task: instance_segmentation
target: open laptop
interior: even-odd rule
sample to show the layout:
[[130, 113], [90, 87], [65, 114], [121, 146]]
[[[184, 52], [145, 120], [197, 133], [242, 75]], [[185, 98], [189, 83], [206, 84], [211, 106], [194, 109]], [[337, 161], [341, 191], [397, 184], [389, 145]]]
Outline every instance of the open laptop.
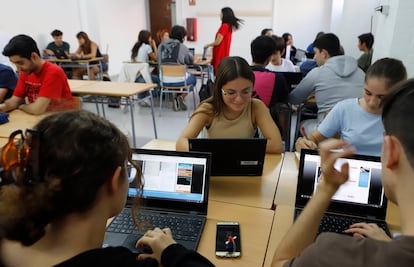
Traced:
[[126, 206], [120, 214], [115, 217], [107, 227], [104, 243], [104, 247], [111, 246], [124, 246], [135, 252], [140, 252], [135, 246], [136, 241], [149, 229], [157, 227], [162, 229], [167, 227], [171, 228], [173, 236], [176, 241], [189, 249], [196, 250], [206, 220], [208, 201], [211, 153], [183, 152], [140, 149], [134, 149], [132, 158], [141, 168], [144, 181], [144, 186], [141, 196], [141, 204], [138, 209], [139, 222], [143, 229], [137, 230], [132, 221], [131, 212], [132, 204], [138, 193], [133, 180], [137, 170], [130, 165], [128, 169], [130, 184]]
[[190, 151], [212, 152], [211, 176], [261, 176], [263, 171], [263, 167], [266, 151], [267, 140], [263, 138], [189, 138], [189, 147]]
[[[361, 155], [354, 155], [347, 158], [337, 159], [335, 168], [339, 168], [345, 162], [349, 162], [349, 180], [343, 184], [332, 198], [332, 202], [327, 211], [320, 225], [319, 232], [324, 232], [328, 231], [341, 233], [353, 223], [358, 222], [371, 222], [376, 223], [381, 227], [390, 235], [390, 233], [385, 221], [387, 206], [387, 200], [381, 182], [381, 166], [380, 157], [367, 156]], [[297, 187], [295, 209], [295, 219], [304, 207], [315, 191], [321, 175], [320, 158], [317, 150], [312, 150], [302, 149], [300, 155], [298, 180]], [[340, 226], [335, 226], [335, 222], [330, 220], [342, 221], [344, 224]]]
[[57, 59], [68, 59], [69, 57], [64, 50], [58, 49], [54, 50], [53, 49], [54, 54]]

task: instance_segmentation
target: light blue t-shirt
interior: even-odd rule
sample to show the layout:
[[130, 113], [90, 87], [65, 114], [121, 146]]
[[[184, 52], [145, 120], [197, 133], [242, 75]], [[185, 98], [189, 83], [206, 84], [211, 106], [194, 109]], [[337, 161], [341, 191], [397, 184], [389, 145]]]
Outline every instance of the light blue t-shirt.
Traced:
[[383, 142], [383, 137], [384, 129], [380, 114], [372, 114], [365, 111], [359, 104], [357, 98], [342, 100], [330, 111], [326, 117], [318, 127], [318, 131], [324, 136], [328, 138], [333, 137], [336, 133], [341, 133], [341, 139], [346, 141], [353, 145], [357, 149], [357, 154], [377, 156], [381, 156], [381, 149]]

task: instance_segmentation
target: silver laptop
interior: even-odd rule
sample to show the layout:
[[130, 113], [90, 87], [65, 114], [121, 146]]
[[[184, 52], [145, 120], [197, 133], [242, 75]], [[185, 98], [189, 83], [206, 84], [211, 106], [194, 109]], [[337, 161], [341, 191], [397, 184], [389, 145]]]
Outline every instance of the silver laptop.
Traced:
[[216, 176], [262, 176], [263, 168], [265, 158], [267, 139], [261, 138], [189, 138], [189, 147], [190, 151], [212, 152], [211, 175]]
[[205, 222], [207, 213], [211, 155], [207, 153], [166, 151], [143, 149], [134, 149], [132, 159], [141, 167], [144, 180], [144, 186], [141, 196], [142, 200], [138, 210], [138, 220], [141, 229], [137, 229], [131, 217], [132, 204], [139, 192], [133, 180], [137, 170], [129, 165], [128, 169], [130, 184], [126, 206], [121, 213], [114, 218], [107, 228], [103, 247], [112, 246], [124, 246], [137, 253], [143, 252], [135, 248], [135, 243], [147, 230], [155, 227], [164, 228], [168, 227], [172, 229], [173, 236], [176, 241], [189, 249], [196, 250]]
[[[381, 227], [390, 235], [390, 233], [385, 221], [387, 206], [387, 200], [381, 182], [381, 163], [379, 157], [360, 155], [354, 155], [347, 158], [338, 159], [336, 163], [338, 168], [346, 161], [349, 165], [349, 180], [343, 184], [332, 198], [332, 202], [327, 211], [320, 225], [319, 232], [324, 232], [328, 231], [341, 233], [351, 225], [356, 222], [361, 222], [376, 223]], [[295, 207], [295, 218], [298, 216], [312, 195], [316, 190], [321, 174], [319, 151], [313, 150], [301, 149]], [[336, 222], [340, 223], [337, 226]]]

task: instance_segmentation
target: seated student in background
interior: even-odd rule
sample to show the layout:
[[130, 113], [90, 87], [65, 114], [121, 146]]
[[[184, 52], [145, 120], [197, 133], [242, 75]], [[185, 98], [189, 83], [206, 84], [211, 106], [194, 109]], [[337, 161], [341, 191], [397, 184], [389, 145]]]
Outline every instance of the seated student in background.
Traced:
[[285, 53], [281, 56], [283, 56], [283, 58], [289, 59], [292, 63], [296, 64], [296, 60], [295, 58], [296, 52], [296, 48], [293, 43], [293, 35], [287, 32], [283, 34], [282, 37], [285, 41], [286, 47]]
[[256, 96], [264, 102], [267, 107], [271, 107], [278, 103], [288, 103], [289, 90], [285, 79], [282, 74], [277, 74], [265, 68], [276, 51], [276, 44], [271, 36], [259, 36], [251, 42], [251, 53], [253, 62], [252, 63], [251, 68], [255, 76], [254, 87], [255, 94], [252, 96]]
[[217, 70], [215, 79], [213, 96], [203, 101], [197, 108], [191, 117], [188, 124], [181, 134], [176, 144], [176, 149], [180, 151], [189, 151], [188, 139], [197, 137], [204, 128], [206, 129], [206, 137], [217, 138], [253, 138], [258, 127], [263, 135], [267, 140], [266, 152], [271, 153], [282, 153], [282, 143], [280, 133], [271, 116], [268, 109], [262, 101], [252, 97], [253, 88], [255, 77], [247, 62], [242, 57], [228, 57], [221, 60]]
[[[107, 220], [120, 212], [124, 207], [129, 184], [127, 168], [128, 163], [140, 170], [132, 159], [132, 155], [127, 138], [114, 124], [88, 111], [78, 110], [56, 113], [45, 118], [36, 125], [26, 138], [32, 141], [27, 144], [30, 148], [28, 158], [38, 159], [31, 162], [33, 172], [24, 171], [22, 165], [20, 175], [15, 179], [0, 180], [0, 266], [59, 266], [63, 267], [88, 266], [214, 266], [208, 260], [196, 252], [188, 250], [174, 241], [169, 228], [149, 230], [138, 242], [136, 246], [149, 245], [154, 253], [138, 255], [123, 247], [102, 247], [105, 234]], [[141, 173], [137, 172], [135, 179], [138, 189], [142, 187]], [[2, 175], [12, 174], [14, 170], [3, 170]], [[7, 156], [4, 165], [10, 164]]]
[[157, 35], [157, 46], [163, 42], [169, 39], [169, 30], [165, 29], [162, 29], [158, 31], [156, 35]]
[[[138, 37], [138, 41], [134, 45], [131, 51], [131, 62], [141, 62], [148, 63], [148, 60], [157, 61], [157, 46], [155, 42], [152, 37], [150, 32], [146, 30], [140, 30]], [[136, 78], [135, 82], [144, 83], [146, 82], [142, 75], [140, 75]], [[145, 100], [139, 103], [139, 105], [144, 106], [150, 106], [151, 104], [149, 100], [145, 99]], [[152, 82], [159, 84], [159, 80], [157, 75], [151, 75]], [[146, 92], [138, 94], [138, 97], [141, 99], [148, 95], [150, 93]]]
[[68, 42], [63, 41], [63, 35], [62, 31], [55, 29], [57, 30], [51, 31], [51, 35], [54, 40], [54, 41], [49, 43], [46, 48], [43, 52], [43, 56], [54, 56], [56, 52], [57, 53], [62, 52], [69, 56], [70, 50], [70, 46]]
[[397, 83], [407, 78], [407, 73], [403, 63], [399, 60], [388, 58], [383, 58], [375, 62], [367, 71], [363, 91], [363, 98], [353, 98], [344, 100], [337, 103], [318, 127], [319, 128], [306, 137], [300, 138], [296, 141], [296, 150], [300, 151], [301, 148], [316, 149], [318, 143], [325, 139], [333, 137], [339, 132], [342, 140], [346, 141], [354, 146], [357, 154], [377, 156], [380, 156], [384, 130], [381, 118], [382, 108], [381, 101], [384, 96], [389, 93], [392, 87]]
[[358, 49], [364, 53], [359, 57], [358, 61], [358, 65], [365, 73], [371, 64], [373, 52], [373, 49], [372, 49], [374, 41], [374, 36], [370, 33], [366, 33], [358, 36]]
[[285, 52], [286, 46], [284, 39], [280, 37], [273, 35], [272, 37], [276, 45], [276, 49], [270, 61], [266, 66], [266, 69], [277, 72], [296, 72], [296, 70], [294, 64], [288, 59], [283, 58], [282, 56]]
[[[183, 44], [184, 39], [187, 33], [185, 27], [178, 25], [174, 25], [171, 31], [170, 38], [159, 45], [158, 50], [158, 64], [184, 64], [186, 65], [193, 64], [194, 58], [192, 54], [188, 48]], [[178, 94], [173, 100], [173, 107], [174, 111], [183, 110], [187, 110], [187, 107], [185, 103], [185, 94]], [[164, 76], [163, 84], [171, 86], [180, 86], [184, 84], [184, 80], [178, 80], [174, 77], [168, 77]], [[190, 73], [186, 73], [186, 81], [187, 85], [191, 85], [194, 87], [196, 84], [196, 80], [195, 76]]]
[[315, 40], [324, 34], [326, 34], [322, 31], [321, 31], [317, 33], [313, 42], [309, 44], [306, 49], [307, 57], [312, 55], [312, 57], [309, 58], [312, 58], [313, 57], [314, 53], [314, 50], [313, 43]]
[[[384, 97], [382, 119], [385, 129], [381, 156], [382, 166], [382, 183], [387, 199], [398, 206], [399, 214], [401, 221], [401, 234], [397, 237], [391, 239], [376, 224], [359, 223], [352, 225], [345, 232], [354, 236], [332, 233], [323, 233], [316, 237], [320, 222], [338, 188], [349, 179], [349, 166], [345, 163], [339, 171], [334, 165], [337, 159], [356, 153], [351, 147], [343, 140], [327, 140], [320, 144], [319, 149], [321, 160], [322, 177], [316, 191], [290, 229], [281, 241], [273, 256], [272, 267], [286, 266], [305, 267], [324, 266], [359, 267], [402, 266], [412, 266], [414, 259], [414, 215], [412, 206], [414, 202], [414, 139], [412, 135], [414, 128], [414, 78], [397, 84], [392, 92]], [[332, 152], [332, 149], [343, 148], [343, 152]]]
[[10, 60], [16, 67], [19, 73], [19, 77], [18, 82], [12, 97], [0, 105], [0, 111], [6, 112], [18, 108], [28, 113], [35, 114], [40, 114], [49, 111], [56, 111], [66, 109], [71, 109], [72, 99], [71, 91], [65, 74], [61, 67], [57, 65], [41, 59], [40, 53], [35, 41], [30, 37], [26, 35], [17, 35], [11, 39], [9, 43], [4, 47], [3, 55], [8, 56]]
[[289, 102], [293, 104], [305, 103], [310, 95], [314, 94], [318, 112], [317, 120], [307, 120], [303, 122], [303, 135], [307, 135], [313, 132], [322, 121], [328, 111], [333, 108], [336, 103], [342, 100], [350, 98], [361, 98], [361, 89], [364, 85], [364, 72], [358, 66], [356, 61], [353, 57], [344, 55], [341, 51], [340, 41], [336, 35], [332, 33], [327, 33], [316, 39], [313, 44], [315, 54], [314, 58], [318, 65], [318, 67], [311, 70], [301, 81], [289, 95]]
[[273, 30], [270, 28], [265, 28], [261, 31], [261, 35], [263, 36], [267, 36], [272, 37], [273, 35]]
[[0, 103], [2, 103], [6, 100], [10, 98], [12, 96], [17, 83], [17, 76], [14, 70], [10, 67], [6, 65], [0, 63]]
[[[80, 45], [73, 56], [80, 58], [91, 58], [102, 57], [102, 55], [97, 44], [89, 39], [89, 35], [81, 30], [76, 36]], [[83, 75], [87, 74], [87, 68], [74, 68], [72, 71], [72, 79], [82, 79]], [[89, 71], [89, 76], [90, 74], [89, 80], [96, 80], [96, 76], [100, 71], [99, 66], [92, 66]], [[102, 61], [102, 68], [103, 68], [102, 72], [107, 72], [107, 67], [104, 61]]]

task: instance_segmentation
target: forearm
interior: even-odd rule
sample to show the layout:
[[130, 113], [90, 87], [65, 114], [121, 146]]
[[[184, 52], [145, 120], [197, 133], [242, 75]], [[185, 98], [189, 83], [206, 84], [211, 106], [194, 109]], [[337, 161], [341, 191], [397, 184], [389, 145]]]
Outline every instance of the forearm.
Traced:
[[25, 112], [30, 114], [37, 115], [44, 113], [46, 110], [47, 109], [43, 107], [39, 107], [34, 103], [30, 103], [32, 104], [23, 104], [19, 106], [19, 109], [24, 111]]
[[188, 138], [183, 137], [179, 137], [179, 138], [176, 143], [176, 151], [189, 151]]
[[316, 235], [322, 218], [330, 203], [333, 193], [318, 189], [318, 191], [310, 200], [300, 215], [280, 243], [279, 247], [276, 249], [272, 263], [272, 267], [281, 266], [286, 261], [298, 255], [314, 241]]
[[0, 111], [2, 112], [6, 112], [17, 108], [17, 104], [16, 106], [13, 102], [9, 101], [6, 100], [3, 104], [0, 104]]

